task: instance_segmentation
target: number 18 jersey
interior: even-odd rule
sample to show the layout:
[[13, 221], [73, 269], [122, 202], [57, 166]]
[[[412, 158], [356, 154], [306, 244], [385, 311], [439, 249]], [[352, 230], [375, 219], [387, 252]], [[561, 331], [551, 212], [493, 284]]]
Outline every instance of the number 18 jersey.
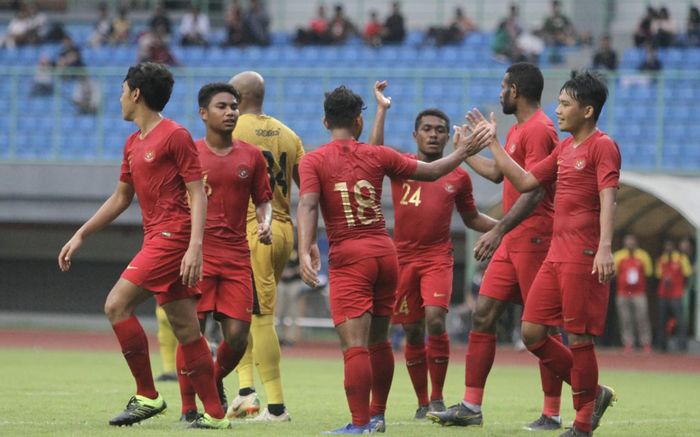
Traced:
[[331, 266], [348, 264], [363, 258], [381, 256], [391, 253], [395, 250], [386, 230], [381, 207], [382, 182], [385, 175], [394, 178], [408, 179], [416, 172], [417, 161], [404, 156], [390, 148], [369, 145], [352, 140], [335, 140], [306, 155], [300, 163], [301, 195], [308, 193], [319, 193], [321, 209], [330, 245], [329, 262]]

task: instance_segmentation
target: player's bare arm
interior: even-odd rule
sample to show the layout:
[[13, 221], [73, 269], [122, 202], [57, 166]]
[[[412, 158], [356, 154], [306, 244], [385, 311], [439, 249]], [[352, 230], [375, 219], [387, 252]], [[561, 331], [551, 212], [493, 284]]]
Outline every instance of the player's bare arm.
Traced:
[[319, 281], [317, 276], [321, 266], [319, 249], [316, 243], [316, 238], [318, 223], [318, 213], [320, 193], [306, 193], [300, 197], [297, 209], [298, 247], [301, 277], [306, 284], [314, 288], [318, 285]]
[[375, 145], [384, 145], [384, 132], [386, 113], [391, 106], [391, 97], [385, 96], [384, 91], [388, 85], [388, 81], [376, 81], [374, 87], [374, 94], [377, 104], [377, 108], [371, 132], [367, 143]]
[[256, 215], [258, 234], [258, 238], [261, 243], [268, 245], [272, 243], [271, 225], [272, 217], [272, 208], [271, 201], [268, 201], [256, 206]]
[[298, 189], [299, 187], [300, 189], [300, 179], [298, 167], [298, 163], [297, 165], [294, 165], [292, 171], [292, 177]]
[[460, 215], [464, 224], [469, 228], [481, 233], [490, 231], [492, 229], [497, 225], [498, 221], [487, 215], [483, 213], [478, 210], [474, 210], [469, 212], [464, 212], [464, 213], [460, 211]]
[[190, 199], [191, 221], [191, 232], [189, 246], [182, 260], [180, 270], [183, 284], [192, 287], [202, 278], [202, 245], [204, 228], [206, 217], [207, 200], [203, 183], [200, 179], [186, 184], [186, 188]]
[[72, 256], [81, 246], [85, 238], [101, 229], [113, 221], [124, 211], [129, 207], [132, 202], [134, 195], [134, 188], [129, 184], [122, 181], [118, 182], [114, 192], [103, 204], [93, 216], [78, 229], [68, 242], [64, 245], [59, 254], [58, 259], [58, 263], [61, 271], [68, 271], [71, 266]]
[[[504, 175], [497, 166], [494, 160], [485, 157], [477, 154], [473, 154], [464, 161], [479, 175], [495, 183], [501, 183], [503, 179]], [[494, 133], [494, 138], [488, 138], [487, 141], [498, 141], [495, 135], [496, 130], [495, 117], [492, 123], [485, 119], [478, 109], [474, 109], [465, 116], [467, 123], [471, 132], [475, 132], [480, 125], [489, 124]], [[486, 143], [478, 144], [474, 141], [474, 146], [486, 146]]]
[[509, 211], [505, 215], [494, 227], [479, 238], [474, 248], [474, 255], [476, 260], [481, 261], [485, 260], [491, 257], [500, 244], [501, 240], [508, 232], [514, 228], [530, 215], [540, 202], [544, 196], [544, 190], [541, 186], [534, 190], [520, 195]]
[[615, 273], [615, 265], [611, 247], [612, 239], [614, 231], [614, 218], [616, 207], [616, 200], [617, 188], [610, 187], [604, 189], [599, 193], [601, 209], [600, 212], [600, 236], [599, 245], [594, 260], [592, 274], [597, 274], [600, 284], [611, 280]]

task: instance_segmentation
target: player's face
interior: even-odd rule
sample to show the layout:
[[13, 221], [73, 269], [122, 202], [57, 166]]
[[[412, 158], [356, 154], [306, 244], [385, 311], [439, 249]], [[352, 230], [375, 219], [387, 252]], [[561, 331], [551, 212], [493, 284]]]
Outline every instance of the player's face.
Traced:
[[514, 114], [517, 109], [512, 95], [513, 91], [513, 86], [509, 82], [509, 75], [510, 74], [506, 73], [502, 81], [500, 94], [499, 99], [502, 106], [502, 110], [504, 114], [509, 115]]
[[213, 96], [206, 110], [201, 115], [208, 128], [219, 132], [230, 133], [235, 129], [239, 115], [238, 102], [234, 96], [227, 92], [220, 92]]
[[562, 90], [559, 97], [559, 104], [556, 109], [556, 114], [559, 127], [561, 131], [570, 132], [574, 132], [581, 128], [586, 122], [588, 118], [592, 117], [593, 109], [591, 106], [581, 106], [579, 102], [570, 95], [566, 90]]
[[446, 144], [449, 139], [449, 130], [445, 121], [441, 118], [431, 115], [426, 115], [421, 118], [418, 128], [414, 133], [414, 137], [420, 151], [426, 155], [438, 155], [442, 153]]
[[133, 121], [133, 113], [135, 108], [135, 104], [133, 100], [133, 92], [129, 87], [126, 81], [122, 83], [122, 93], [120, 97], [120, 101], [122, 114], [123, 119], [127, 121]]

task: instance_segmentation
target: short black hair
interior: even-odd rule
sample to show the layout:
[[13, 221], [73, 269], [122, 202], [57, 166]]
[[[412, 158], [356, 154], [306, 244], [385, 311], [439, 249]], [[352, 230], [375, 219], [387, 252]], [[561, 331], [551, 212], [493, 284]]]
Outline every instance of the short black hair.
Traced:
[[240, 94], [233, 86], [228, 83], [222, 82], [215, 82], [213, 83], [208, 83], [201, 87], [198, 94], [198, 104], [200, 108], [207, 108], [215, 95], [222, 92], [226, 92], [234, 96], [237, 102], [240, 102]]
[[162, 111], [169, 100], [171, 95], [174, 83], [174, 79], [172, 73], [162, 64], [148, 62], [144, 62], [130, 67], [124, 80], [131, 90], [139, 89], [142, 96], [147, 107], [155, 111]]
[[442, 111], [436, 108], [429, 108], [420, 112], [416, 117], [414, 124], [414, 131], [418, 131], [422, 118], [426, 116], [434, 116], [444, 120], [449, 132], [450, 121], [448, 116]]
[[564, 91], [577, 101], [581, 106], [592, 106], [594, 110], [594, 120], [597, 121], [608, 96], [608, 89], [602, 77], [596, 73], [588, 70], [584, 70], [580, 72], [572, 72], [572, 78], [563, 85], [560, 91]]
[[544, 81], [541, 70], [535, 64], [524, 62], [519, 62], [511, 65], [506, 71], [508, 75], [508, 85], [516, 84], [517, 92], [530, 102], [540, 102], [544, 86]]
[[330, 129], [337, 128], [351, 128], [354, 122], [361, 113], [364, 108], [365, 110], [363, 99], [357, 94], [342, 84], [331, 92], [325, 94], [324, 107], [324, 113], [327, 125]]

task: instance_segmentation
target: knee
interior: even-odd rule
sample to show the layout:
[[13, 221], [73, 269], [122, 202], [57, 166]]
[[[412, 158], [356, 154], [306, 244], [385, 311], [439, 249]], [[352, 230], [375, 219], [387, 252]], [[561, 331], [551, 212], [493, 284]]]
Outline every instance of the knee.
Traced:
[[472, 320], [472, 330], [479, 332], [486, 333], [495, 333], [495, 319], [492, 314], [486, 311], [480, 311], [478, 308], [473, 315]]
[[105, 303], [104, 308], [104, 312], [111, 324], [114, 324], [124, 320], [130, 317], [130, 313], [126, 309], [118, 300], [108, 297]]
[[445, 318], [440, 316], [431, 318], [427, 322], [427, 328], [429, 336], [438, 336], [444, 334], [446, 331], [446, 327]]
[[543, 339], [546, 334], [546, 331], [541, 329], [536, 325], [524, 324], [521, 331], [522, 339], [526, 346], [530, 346], [534, 344]]
[[424, 342], [424, 332], [419, 326], [415, 324], [409, 325], [403, 325], [404, 330], [406, 334], [406, 341], [410, 344], [420, 344]]

